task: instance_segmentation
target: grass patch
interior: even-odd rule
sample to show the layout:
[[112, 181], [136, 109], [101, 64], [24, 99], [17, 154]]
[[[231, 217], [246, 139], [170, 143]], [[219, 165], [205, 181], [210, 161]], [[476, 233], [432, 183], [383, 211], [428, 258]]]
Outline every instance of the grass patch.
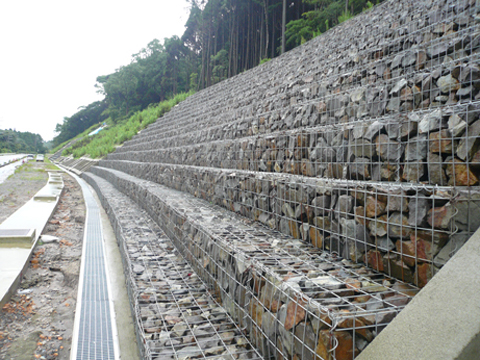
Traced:
[[[94, 136], [88, 136], [88, 133], [101, 125], [96, 124], [76, 137], [81, 139], [61, 153], [64, 156], [72, 155], [75, 159], [87, 155], [93, 158], [101, 158], [114, 151], [120, 145], [129, 140], [140, 131], [147, 127], [161, 117], [173, 107], [195, 92], [188, 93], [181, 93], [170, 99], [151, 106], [141, 111], [137, 112], [127, 119], [124, 119], [115, 124], [108, 126]], [[108, 119], [107, 123], [112, 123]], [[56, 148], [61, 149], [60, 145]]]
[[47, 163], [46, 165], [45, 163], [44, 170], [48, 171], [49, 170], [59, 170], [59, 168], [55, 165], [51, 163]]

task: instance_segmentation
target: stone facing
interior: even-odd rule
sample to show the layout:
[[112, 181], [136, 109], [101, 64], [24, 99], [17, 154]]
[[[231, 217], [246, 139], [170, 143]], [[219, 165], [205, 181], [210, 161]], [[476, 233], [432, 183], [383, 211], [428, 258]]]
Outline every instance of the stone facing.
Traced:
[[[124, 173], [95, 166], [91, 171], [96, 175], [84, 174], [85, 178], [101, 192], [109, 186], [99, 183], [98, 176], [104, 179], [140, 204], [161, 227], [200, 277], [215, 290], [223, 306], [239, 325], [249, 333], [252, 342], [265, 357], [327, 358], [325, 354], [340, 359], [360, 353], [367, 345], [404, 307], [417, 292], [416, 288], [385, 276], [364, 266], [321, 251], [305, 243], [241, 218], [212, 204], [166, 187], [130, 176]], [[142, 235], [136, 234], [136, 249], [143, 245]], [[145, 271], [145, 266], [133, 266], [139, 276]], [[157, 286], [158, 278], [150, 285]]]
[[388, 1], [272, 61], [194, 94], [91, 169], [139, 204], [165, 232], [202, 280], [215, 290], [220, 302], [264, 356], [282, 359], [353, 359], [407, 303], [417, 290], [403, 281], [423, 287], [480, 225], [480, 81], [480, 8], [475, 0]]
[[[479, 57], [480, 31], [477, 23], [478, 11], [474, 1], [454, 1], [390, 1], [359, 17], [264, 65], [214, 86], [191, 97], [101, 162], [101, 166], [117, 169], [188, 192], [297, 238], [306, 240], [325, 250], [337, 252], [346, 258], [370, 264], [369, 258], [383, 258], [376, 268], [422, 287], [446, 261], [444, 248], [457, 249], [480, 224], [476, 209], [479, 205], [480, 147]], [[342, 199], [352, 206], [342, 207], [337, 199]], [[326, 203], [317, 204], [317, 197], [326, 198]]]

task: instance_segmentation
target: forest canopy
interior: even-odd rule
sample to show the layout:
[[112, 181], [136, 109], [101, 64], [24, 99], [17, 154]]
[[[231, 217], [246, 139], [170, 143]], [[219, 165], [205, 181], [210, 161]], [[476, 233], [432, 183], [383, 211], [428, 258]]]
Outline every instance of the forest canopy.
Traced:
[[[53, 140], [53, 146], [57, 146], [95, 124], [106, 121], [116, 123], [149, 106], [171, 98], [176, 94], [200, 90], [254, 67], [282, 53], [282, 33], [285, 39], [285, 52], [317, 36], [343, 21], [373, 6], [372, 2], [363, 0], [190, 0], [190, 12], [182, 37], [173, 36], [162, 41], [154, 39], [137, 53], [132, 55], [131, 63], [118, 68], [114, 73], [97, 76], [95, 87], [104, 99], [82, 107], [72, 117], [65, 117], [62, 124], [57, 124], [55, 131], [57, 135]], [[285, 28], [283, 24], [283, 16], [285, 16]]]
[[10, 129], [6, 130], [0, 130], [0, 153], [45, 153], [46, 150], [44, 146], [44, 142], [42, 138], [39, 134], [35, 134], [28, 132], [19, 132], [15, 130]]

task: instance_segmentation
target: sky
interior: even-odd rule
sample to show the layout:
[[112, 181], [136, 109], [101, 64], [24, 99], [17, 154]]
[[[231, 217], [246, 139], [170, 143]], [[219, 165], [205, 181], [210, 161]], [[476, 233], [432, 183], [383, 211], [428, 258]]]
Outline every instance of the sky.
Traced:
[[138, 52], [154, 39], [158, 39], [163, 43], [164, 38], [183, 34], [189, 13], [187, 0], [138, 0], [134, 1], [116, 0], [22, 0], [0, 0], [0, 129], [12, 129], [40, 134], [46, 142], [55, 136], [54, 130], [57, 123], [62, 123], [64, 118], [72, 116], [81, 107], [102, 99], [94, 87], [97, 76], [113, 73], [119, 67], [130, 63], [132, 55]]

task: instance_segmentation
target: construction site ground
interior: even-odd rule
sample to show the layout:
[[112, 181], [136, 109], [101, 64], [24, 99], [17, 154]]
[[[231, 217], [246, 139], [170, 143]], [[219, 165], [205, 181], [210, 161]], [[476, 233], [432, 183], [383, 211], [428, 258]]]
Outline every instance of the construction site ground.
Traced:
[[[75, 311], [85, 217], [85, 208], [81, 188], [68, 174], [63, 174], [65, 188], [56, 211], [42, 234], [56, 236], [58, 240], [42, 243], [37, 246], [28, 269], [17, 292], [1, 310], [0, 315], [0, 359], [69, 359], [70, 353], [71, 341]], [[30, 162], [20, 168], [0, 186], [0, 222], [4, 220], [29, 200], [46, 183], [48, 176], [44, 170], [52, 170], [52, 164]]]

